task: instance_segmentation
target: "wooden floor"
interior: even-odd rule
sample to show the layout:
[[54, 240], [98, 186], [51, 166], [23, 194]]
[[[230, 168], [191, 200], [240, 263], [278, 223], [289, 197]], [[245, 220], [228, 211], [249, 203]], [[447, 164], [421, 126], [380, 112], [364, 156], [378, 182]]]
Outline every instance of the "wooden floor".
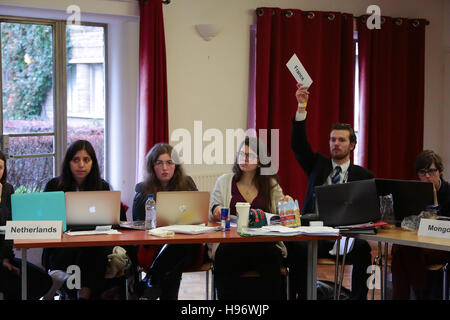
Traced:
[[[194, 273], [183, 273], [179, 294], [179, 300], [206, 300], [206, 290], [205, 286], [206, 282], [204, 272], [198, 272]], [[325, 280], [334, 281], [334, 266], [324, 266], [318, 265], [317, 276], [318, 280]], [[344, 274], [343, 286], [351, 290], [351, 274], [352, 266], [346, 266]], [[369, 241], [372, 248], [372, 257], [374, 258], [378, 254], [377, 243]], [[374, 299], [379, 301], [380, 297], [380, 290], [376, 289]], [[369, 290], [368, 299], [372, 299], [372, 290]]]

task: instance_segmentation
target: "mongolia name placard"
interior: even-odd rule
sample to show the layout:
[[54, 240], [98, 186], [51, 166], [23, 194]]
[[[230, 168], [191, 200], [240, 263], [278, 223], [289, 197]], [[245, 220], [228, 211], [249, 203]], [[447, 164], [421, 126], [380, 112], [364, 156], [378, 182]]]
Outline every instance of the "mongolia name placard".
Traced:
[[9, 240], [13, 240], [44, 239], [60, 239], [62, 235], [62, 221], [7, 221], [6, 228], [5, 239]]
[[421, 219], [419, 227], [418, 234], [420, 236], [425, 236], [450, 239], [450, 221], [445, 220], [425, 219]]

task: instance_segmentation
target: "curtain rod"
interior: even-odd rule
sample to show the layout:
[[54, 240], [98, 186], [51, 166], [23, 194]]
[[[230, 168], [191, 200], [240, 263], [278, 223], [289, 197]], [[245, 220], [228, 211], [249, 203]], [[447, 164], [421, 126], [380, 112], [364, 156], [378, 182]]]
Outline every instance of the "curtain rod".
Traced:
[[[393, 18], [393, 21], [398, 24], [399, 23], [401, 24], [402, 19], [405, 19], [412, 20], [412, 23], [414, 23], [420, 19], [399, 18]], [[315, 13], [311, 11], [309, 12], [302, 12], [301, 14], [302, 16], [306, 16], [311, 19], [315, 18]], [[335, 14], [333, 13], [326, 13], [323, 15], [329, 19], [329, 20], [333, 20], [335, 18]], [[284, 13], [287, 17], [291, 17], [294, 13], [290, 10], [284, 10], [285, 12]], [[256, 10], [256, 14], [261, 16], [264, 12], [262, 8], [257, 8]], [[353, 16], [353, 19], [357, 20], [358, 19], [364, 19], [367, 17], [365, 16]], [[385, 19], [382, 15], [381, 19], [381, 23], [384, 23]], [[427, 20], [425, 20], [426, 25], [428, 25], [431, 23]], [[344, 13], [343, 16], [345, 18], [348, 16]]]

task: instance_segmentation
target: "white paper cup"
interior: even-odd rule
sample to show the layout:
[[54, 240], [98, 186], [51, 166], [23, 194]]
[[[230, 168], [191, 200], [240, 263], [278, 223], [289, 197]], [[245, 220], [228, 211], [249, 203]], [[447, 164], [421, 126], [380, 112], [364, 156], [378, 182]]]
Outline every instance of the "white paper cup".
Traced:
[[242, 228], [247, 228], [249, 223], [249, 218], [250, 204], [246, 202], [237, 202], [235, 207], [236, 207], [237, 216], [238, 216], [237, 226], [237, 230], [238, 232], [242, 231]]

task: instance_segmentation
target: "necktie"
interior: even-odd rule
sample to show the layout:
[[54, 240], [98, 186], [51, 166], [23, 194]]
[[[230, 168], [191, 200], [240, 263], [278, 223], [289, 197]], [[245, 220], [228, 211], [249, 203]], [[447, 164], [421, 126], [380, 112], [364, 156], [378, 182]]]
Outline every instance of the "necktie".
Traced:
[[340, 174], [341, 170], [342, 170], [340, 166], [336, 166], [335, 169], [335, 173], [331, 179], [332, 184], [338, 184], [340, 181]]

